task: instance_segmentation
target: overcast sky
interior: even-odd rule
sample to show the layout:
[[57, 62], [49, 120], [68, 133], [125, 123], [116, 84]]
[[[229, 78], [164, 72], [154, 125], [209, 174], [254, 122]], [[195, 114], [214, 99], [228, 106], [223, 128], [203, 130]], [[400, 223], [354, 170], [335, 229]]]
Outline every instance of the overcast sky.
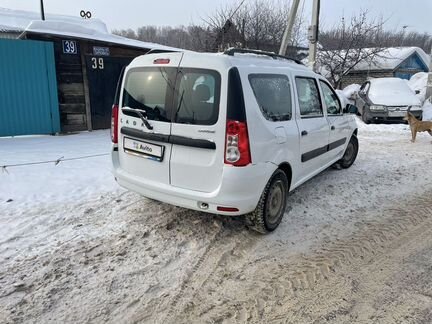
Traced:
[[[186, 25], [190, 23], [202, 23], [201, 17], [205, 17], [213, 12], [216, 8], [231, 3], [240, 3], [240, 0], [121, 0], [117, 1], [111, 0], [44, 0], [46, 13], [53, 13], [79, 16], [79, 12], [83, 9], [91, 11], [94, 17], [102, 19], [110, 29], [136, 28], [143, 25]], [[400, 28], [405, 25], [409, 26], [408, 30], [432, 33], [432, 0], [321, 0], [321, 20], [327, 26], [331, 26], [338, 22], [342, 15], [349, 16], [363, 8], [368, 8], [373, 16], [383, 15], [384, 19], [389, 17], [388, 28]], [[0, 0], [0, 7], [34, 11], [38, 11], [40, 0]], [[305, 0], [305, 12], [310, 16], [312, 0]], [[246, 2], [255, 0], [245, 0]]]

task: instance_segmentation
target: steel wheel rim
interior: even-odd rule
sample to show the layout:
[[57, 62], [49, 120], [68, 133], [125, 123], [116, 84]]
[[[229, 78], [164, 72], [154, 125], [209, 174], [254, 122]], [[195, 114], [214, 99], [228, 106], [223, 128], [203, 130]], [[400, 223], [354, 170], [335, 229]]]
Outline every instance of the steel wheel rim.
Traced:
[[269, 194], [267, 202], [267, 220], [269, 224], [273, 224], [277, 223], [278, 219], [279, 219], [284, 206], [285, 197], [284, 196], [284, 190], [283, 181], [279, 180], [272, 184]]
[[354, 155], [354, 145], [350, 142], [347, 147], [346, 151], [343, 158], [345, 162], [350, 162]]

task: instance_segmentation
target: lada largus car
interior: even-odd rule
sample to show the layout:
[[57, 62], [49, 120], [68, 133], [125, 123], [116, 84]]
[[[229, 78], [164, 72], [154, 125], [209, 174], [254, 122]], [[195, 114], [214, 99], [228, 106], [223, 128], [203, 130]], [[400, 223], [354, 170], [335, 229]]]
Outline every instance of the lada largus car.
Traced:
[[194, 210], [223, 215], [246, 215], [249, 225], [258, 232], [267, 233], [276, 229], [285, 213], [288, 193], [330, 166], [337, 164], [342, 168], [349, 168], [356, 159], [358, 148], [355, 107], [342, 107], [337, 95], [326, 80], [297, 61], [266, 52], [238, 49], [230, 49], [224, 53], [214, 54], [187, 52], [166, 52], [144, 55], [135, 59], [127, 66], [119, 83], [117, 101], [112, 110], [112, 159], [115, 178], [121, 186], [153, 199]]

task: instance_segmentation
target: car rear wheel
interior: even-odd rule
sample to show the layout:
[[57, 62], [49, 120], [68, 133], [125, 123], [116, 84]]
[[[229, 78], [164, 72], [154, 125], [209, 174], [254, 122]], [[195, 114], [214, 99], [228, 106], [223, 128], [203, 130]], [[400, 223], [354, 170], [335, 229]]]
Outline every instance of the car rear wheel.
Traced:
[[280, 223], [286, 210], [286, 203], [289, 186], [287, 176], [282, 170], [277, 169], [267, 184], [263, 192], [256, 208], [254, 211], [246, 216], [250, 228], [260, 233], [265, 234], [274, 231]]

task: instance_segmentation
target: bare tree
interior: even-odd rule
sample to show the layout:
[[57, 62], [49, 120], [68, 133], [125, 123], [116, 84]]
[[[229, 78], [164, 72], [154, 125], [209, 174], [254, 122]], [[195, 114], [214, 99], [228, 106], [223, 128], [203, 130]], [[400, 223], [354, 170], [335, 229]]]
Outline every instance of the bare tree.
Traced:
[[[211, 15], [203, 19], [204, 23], [209, 27], [212, 32], [216, 46], [220, 50], [233, 46], [273, 51], [278, 51], [286, 24], [286, 18], [288, 14], [290, 2], [286, 1], [268, 0], [254, 0], [247, 2], [240, 7], [235, 3], [218, 9]], [[305, 38], [304, 18], [302, 10], [295, 23], [293, 35], [290, 44], [292, 46], [298, 46]]]
[[[238, 1], [217, 9], [214, 13], [203, 19], [203, 25], [194, 25], [174, 27], [166, 26], [162, 27], [150, 26], [142, 26], [135, 31], [131, 29], [123, 30], [113, 30], [113, 33], [129, 38], [197, 51], [220, 51], [233, 46], [237, 47], [259, 49], [277, 52], [280, 46], [291, 2], [287, 0], [251, 0], [249, 1]], [[290, 46], [298, 46], [306, 40], [306, 29], [302, 9], [294, 25]]]
[[385, 31], [383, 34], [383, 45], [387, 47], [402, 46], [413, 46], [421, 48], [426, 52], [430, 52], [432, 43], [432, 38], [430, 34], [426, 33], [421, 33], [413, 31], [408, 32], [404, 29], [400, 30], [390, 31]]
[[385, 33], [383, 31], [384, 20], [380, 18], [369, 19], [369, 14], [367, 10], [362, 10], [359, 14], [352, 17], [348, 24], [343, 16], [340, 25], [333, 28], [320, 34], [320, 45], [322, 46], [317, 56], [318, 66], [333, 85], [338, 89], [343, 81], [344, 76], [357, 66], [360, 62], [365, 61], [372, 62], [382, 54], [384, 48], [383, 46]]
[[113, 30], [112, 33], [118, 35], [128, 38], [132, 39], [136, 39], [138, 38], [136, 32], [133, 30], [129, 28], [130, 29], [120, 30]]
[[154, 26], [143, 26], [138, 28], [136, 32], [130, 29], [124, 30], [113, 30], [112, 33], [129, 38], [136, 39], [143, 41], [156, 43], [164, 45], [196, 51], [203, 51], [208, 50], [209, 39], [211, 38], [209, 30], [201, 26], [195, 25], [191, 25], [186, 27], [184, 26], [173, 27], [169, 26], [158, 27]]

